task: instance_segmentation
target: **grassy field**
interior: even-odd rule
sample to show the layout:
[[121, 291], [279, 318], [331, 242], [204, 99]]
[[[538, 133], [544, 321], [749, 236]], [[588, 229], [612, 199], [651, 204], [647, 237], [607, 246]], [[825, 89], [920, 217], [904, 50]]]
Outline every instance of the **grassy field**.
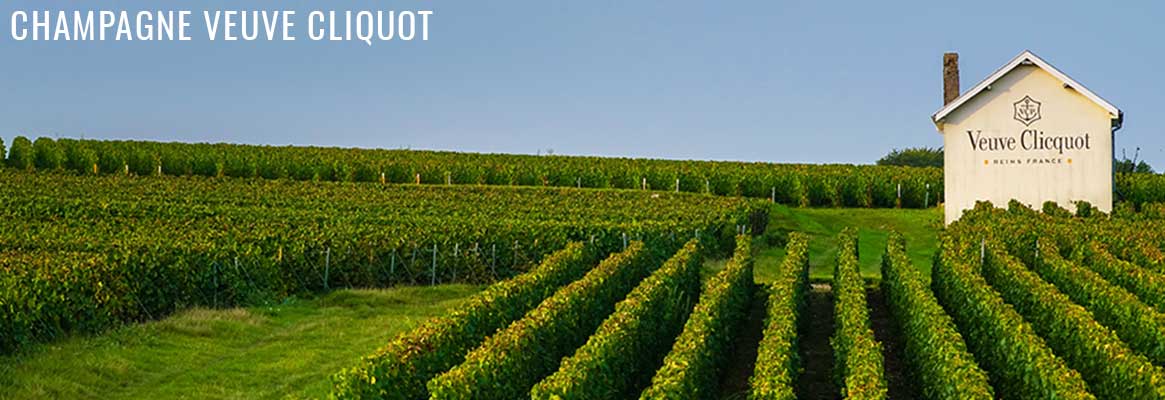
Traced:
[[416, 287], [382, 290], [341, 290], [317, 299], [293, 301], [281, 306], [219, 310], [193, 309], [160, 321], [126, 327], [98, 336], [72, 338], [30, 349], [20, 356], [0, 358], [0, 398], [27, 399], [39, 398], [150, 399], [190, 398], [243, 399], [298, 397], [324, 397], [331, 389], [330, 375], [354, 363], [388, 341], [391, 337], [457, 305], [461, 300], [481, 289], [477, 286], [447, 285], [432, 287]]
[[[847, 226], [859, 227], [859, 260], [863, 276], [867, 278], [879, 278], [881, 259], [889, 230], [896, 230], [905, 236], [909, 255], [914, 264], [929, 278], [931, 262], [937, 243], [937, 234], [942, 228], [942, 212], [938, 209], [892, 209], [794, 208], [778, 205], [771, 210], [769, 231], [780, 232], [799, 231], [810, 235], [810, 249], [811, 279], [820, 280], [830, 279], [838, 247], [836, 237]], [[772, 270], [763, 266], [777, 266], [784, 256], [783, 248], [762, 250], [756, 259], [758, 281], [766, 282], [772, 277]]]
[[[183, 398], [244, 399], [325, 396], [330, 389], [330, 376], [380, 346], [397, 333], [412, 328], [425, 319], [444, 312], [481, 288], [476, 286], [450, 285], [379, 290], [342, 290], [317, 299], [292, 301], [280, 306], [217, 310], [196, 309], [183, 312], [161, 321], [124, 327], [102, 335], [65, 339], [49, 345], [36, 346], [15, 357], [0, 358], [0, 399], [55, 398], [114, 398], [137, 399]], [[860, 260], [864, 276], [877, 278], [887, 230], [894, 229], [904, 233], [913, 262], [928, 275], [942, 215], [939, 210], [851, 209], [811, 209], [774, 206], [769, 227], [777, 232], [799, 231], [809, 233], [813, 279], [829, 278], [837, 249], [836, 236], [846, 225], [860, 227]], [[766, 282], [784, 256], [784, 248], [758, 245], [756, 280]], [[707, 261], [706, 275], [723, 267], [723, 259]]]

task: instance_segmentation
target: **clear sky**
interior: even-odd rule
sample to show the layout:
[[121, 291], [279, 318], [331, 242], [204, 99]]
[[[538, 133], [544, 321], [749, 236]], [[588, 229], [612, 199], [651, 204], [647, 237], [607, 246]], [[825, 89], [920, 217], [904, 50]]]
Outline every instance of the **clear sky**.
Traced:
[[[197, 1], [6, 1], [0, 4], [0, 135], [9, 143], [14, 135], [427, 149], [534, 154], [551, 149], [558, 154], [802, 162], [871, 163], [894, 147], [942, 145], [929, 116], [941, 106], [941, 56], [944, 51], [959, 51], [964, 91], [1026, 48], [1036, 53], [1126, 112], [1126, 125], [1117, 135], [1117, 152], [1136, 149], [1160, 172], [1165, 166], [1165, 137], [1159, 116], [1165, 106], [1165, 26], [1165, 3], [1000, 1], [919, 2], [735, 1]], [[119, 9], [192, 9], [200, 28], [203, 9], [333, 9], [432, 10], [429, 41], [378, 43], [371, 47], [361, 42], [209, 42], [197, 28], [192, 42], [17, 42], [12, 39], [10, 16], [15, 9], [82, 10], [102, 5]]]

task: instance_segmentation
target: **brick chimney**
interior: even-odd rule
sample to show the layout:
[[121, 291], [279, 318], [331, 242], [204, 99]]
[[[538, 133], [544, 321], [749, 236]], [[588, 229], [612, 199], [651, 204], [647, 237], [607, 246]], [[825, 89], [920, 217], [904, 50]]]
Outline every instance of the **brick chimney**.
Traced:
[[960, 95], [960, 89], [958, 63], [958, 53], [949, 52], [943, 55], [943, 92], [944, 106], [955, 100]]

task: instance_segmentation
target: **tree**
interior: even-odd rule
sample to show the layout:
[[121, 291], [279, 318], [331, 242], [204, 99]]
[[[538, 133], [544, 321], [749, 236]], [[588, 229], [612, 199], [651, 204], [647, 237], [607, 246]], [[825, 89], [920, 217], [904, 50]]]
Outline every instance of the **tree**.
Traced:
[[18, 136], [14, 139], [9, 151], [7, 161], [8, 166], [18, 169], [27, 170], [33, 169], [35, 155], [32, 142], [27, 138], [23, 136]]
[[891, 165], [902, 166], [925, 167], [943, 167], [944, 156], [942, 148], [935, 148], [920, 147], [916, 148], [895, 149], [885, 156], [877, 161], [877, 165]]
[[33, 143], [34, 155], [34, 164], [37, 170], [53, 170], [61, 168], [64, 163], [64, 154], [53, 139], [45, 137], [39, 137]]
[[0, 160], [4, 159], [6, 154], [5, 149], [4, 142], [2, 137], [0, 137]]
[[1114, 167], [1114, 171], [1117, 173], [1155, 173], [1151, 166], [1142, 160], [1138, 162], [1140, 148], [1138, 147], [1135, 151], [1133, 159], [1129, 159], [1125, 153], [1124, 149], [1122, 149], [1122, 155], [1120, 159], [1116, 160]]

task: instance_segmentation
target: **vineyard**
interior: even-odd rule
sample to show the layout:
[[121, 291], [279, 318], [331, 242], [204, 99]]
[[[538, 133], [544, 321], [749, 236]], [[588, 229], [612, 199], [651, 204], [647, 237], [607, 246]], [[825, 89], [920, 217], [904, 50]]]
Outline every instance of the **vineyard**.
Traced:
[[700, 193], [768, 199], [782, 204], [835, 207], [888, 207], [921, 208], [933, 206], [942, 200], [942, 170], [934, 168], [656, 160], [644, 159], [459, 153], [428, 151], [256, 146], [225, 144], [201, 144], [84, 140], [39, 138], [34, 141], [18, 136], [8, 152], [7, 166], [24, 170], [70, 171], [80, 175], [194, 176], [281, 179], [307, 181], [366, 182], [409, 184], [454, 184], [631, 189]]
[[[994, 398], [1162, 398], [1165, 387], [1161, 352], [1165, 320], [1160, 301], [1163, 269], [1157, 264], [1140, 264], [1128, 260], [1162, 260], [1160, 221], [1146, 217], [1112, 218], [1096, 213], [1080, 218], [1050, 204], [1042, 214], [1014, 203], [1007, 212], [983, 205], [944, 232], [934, 266], [932, 287], [910, 262], [902, 236], [892, 232], [883, 253], [881, 286], [871, 287], [858, 273], [857, 230], [845, 229], [836, 239], [839, 246], [831, 288], [834, 325], [831, 335], [833, 397], [852, 399], [915, 398], [941, 399]], [[766, 317], [746, 395], [753, 399], [806, 399], [804, 335], [816, 333], [806, 329], [808, 281], [807, 236], [791, 233], [776, 281], [758, 286], [748, 278], [754, 268], [749, 236], [738, 236], [736, 252], [725, 268], [698, 287], [692, 284], [693, 259], [701, 254], [695, 239], [665, 261], [638, 244], [609, 257], [585, 276], [545, 298], [515, 321], [497, 323], [493, 336], [474, 332], [471, 344], [450, 352], [422, 337], [468, 337], [468, 324], [448, 321], [481, 317], [473, 314], [521, 315], [510, 308], [477, 309], [432, 322], [422, 335], [404, 335], [360, 365], [336, 375], [334, 398], [708, 398], [717, 393], [718, 371], [734, 368], [724, 361], [754, 291], [761, 290]], [[880, 289], [896, 335], [877, 339], [868, 294]], [[428, 369], [409, 360], [445, 357], [442, 368]], [[474, 300], [474, 304], [504, 303], [491, 292]], [[891, 372], [915, 378], [892, 383]], [[414, 371], [402, 375], [385, 371]], [[552, 262], [539, 268], [557, 268]]]
[[[462, 154], [430, 152], [18, 139], [7, 151], [8, 167], [0, 172], [0, 352], [19, 361], [65, 339], [163, 319], [185, 310], [275, 306], [293, 298], [322, 296], [355, 288], [443, 287], [464, 284], [479, 286], [454, 306], [382, 342], [342, 368], [324, 370], [331, 398], [462, 399], [740, 398], [761, 399], [993, 399], [1165, 399], [1165, 212], [1154, 175], [1118, 176], [1118, 187], [1132, 194], [1109, 215], [1081, 202], [1070, 212], [1051, 203], [1036, 211], [1015, 202], [1000, 210], [984, 203], [943, 229], [935, 211], [931, 265], [920, 265], [901, 226], [861, 219], [845, 210], [794, 226], [774, 215], [785, 204], [880, 208], [925, 208], [942, 198], [936, 171], [858, 166], [823, 166]], [[814, 268], [829, 267], [828, 279], [810, 278]], [[844, 226], [825, 236], [825, 223]]]
[[[752, 197], [795, 206], [927, 208], [944, 201], [942, 169], [863, 165], [778, 164], [717, 161], [686, 161], [572, 156], [540, 156], [405, 150], [358, 149], [312, 147], [110, 141], [16, 137], [7, 151], [6, 165], [19, 170], [68, 171], [81, 175], [193, 176], [280, 179], [307, 181], [368, 182], [411, 184], [453, 184], [640, 189]], [[1143, 204], [1165, 202], [1165, 175], [1120, 173], [1115, 178], [1117, 198], [1135, 208]], [[4, 143], [0, 141], [0, 159], [5, 153]]]
[[26, 343], [57, 337], [69, 332], [96, 332], [121, 322], [157, 319], [179, 309], [195, 306], [221, 307], [267, 303], [293, 295], [339, 288], [491, 281], [511, 276], [572, 241], [584, 242], [597, 251], [619, 248], [636, 239], [662, 246], [701, 236], [712, 251], [730, 251], [733, 234], [753, 222], [764, 223], [751, 215], [764, 210], [739, 199], [713, 196], [562, 189], [517, 189], [374, 186], [340, 183], [312, 184], [286, 181], [111, 177], [97, 178], [55, 174], [33, 174], [0, 170], [0, 218], [8, 222], [0, 228], [0, 302], [0, 350], [11, 352]]

